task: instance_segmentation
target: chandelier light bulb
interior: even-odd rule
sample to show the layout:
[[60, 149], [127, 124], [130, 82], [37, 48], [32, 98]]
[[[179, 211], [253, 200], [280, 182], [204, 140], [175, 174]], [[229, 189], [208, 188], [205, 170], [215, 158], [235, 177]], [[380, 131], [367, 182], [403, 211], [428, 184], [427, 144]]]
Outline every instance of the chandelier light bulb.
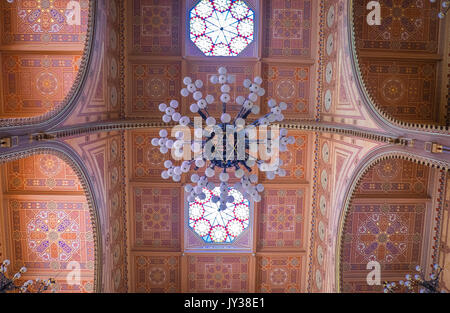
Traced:
[[203, 87], [203, 81], [201, 80], [196, 80], [194, 84], [195, 84], [195, 87], [199, 89]]
[[190, 77], [184, 77], [183, 82], [185, 85], [188, 85], [192, 83], [192, 78]]

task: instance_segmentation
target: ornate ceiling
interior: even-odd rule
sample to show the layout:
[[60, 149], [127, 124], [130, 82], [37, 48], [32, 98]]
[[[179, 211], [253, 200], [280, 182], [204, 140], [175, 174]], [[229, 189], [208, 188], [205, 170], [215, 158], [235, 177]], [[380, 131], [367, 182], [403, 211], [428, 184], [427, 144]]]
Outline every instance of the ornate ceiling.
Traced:
[[[381, 291], [381, 286], [368, 286], [365, 280], [368, 260], [378, 260], [382, 266], [382, 279], [397, 280], [418, 263], [428, 266], [438, 251], [441, 264], [448, 264], [448, 203], [446, 170], [450, 165], [450, 156], [431, 152], [432, 142], [450, 148], [447, 128], [399, 127], [400, 122], [445, 124], [439, 99], [446, 98], [444, 64], [448, 64], [441, 39], [446, 30], [432, 16], [435, 8], [425, 1], [382, 1], [382, 14], [386, 16], [381, 26], [370, 28], [363, 22], [366, 1], [324, 0], [245, 0], [255, 11], [255, 39], [240, 56], [233, 58], [211, 58], [202, 56], [190, 41], [185, 14], [196, 1], [190, 0], [79, 1], [83, 12], [81, 28], [46, 21], [44, 12], [38, 24], [29, 25], [39, 1], [17, 1], [12, 5], [1, 1], [0, 14], [7, 22], [1, 27], [1, 114], [0, 131], [4, 214], [1, 219], [7, 230], [1, 233], [0, 256], [11, 258], [15, 266], [28, 265], [31, 277], [54, 275], [67, 264], [66, 260], [43, 261], [42, 256], [30, 247], [30, 238], [45, 238], [28, 230], [38, 215], [60, 210], [79, 226], [78, 231], [57, 233], [71, 243], [79, 239], [80, 249], [67, 257], [83, 265], [82, 283], [75, 289], [60, 281], [60, 291], [159, 292], [352, 292]], [[219, 89], [208, 80], [221, 65], [237, 78], [230, 91], [231, 98], [243, 93], [242, 80], [262, 76], [267, 93], [259, 102], [263, 114], [267, 112], [267, 101], [271, 98], [288, 103], [285, 126], [295, 138], [295, 144], [280, 156], [288, 175], [269, 182], [262, 173], [256, 172], [265, 186], [261, 203], [252, 205], [249, 229], [232, 245], [211, 249], [186, 226], [185, 176], [180, 183], [169, 183], [161, 178], [163, 157], [151, 142], [161, 128], [160, 103], [175, 99], [181, 102], [181, 113], [192, 117], [187, 98], [181, 98], [179, 91], [185, 76], [204, 80], [207, 93], [217, 96]], [[65, 249], [49, 245], [50, 258], [59, 258]], [[63, 8], [69, 1], [56, 0], [48, 2], [55, 8]], [[356, 51], [353, 55], [350, 33], [354, 27]], [[218, 104], [209, 107], [210, 115], [220, 114]], [[442, 222], [442, 229], [434, 230], [435, 217]], [[27, 122], [10, 118], [39, 116]], [[443, 241], [438, 246], [433, 238], [442, 235]], [[365, 93], [361, 82], [366, 83], [371, 99]], [[230, 104], [230, 112], [237, 112], [240, 107]], [[386, 110], [388, 118], [378, 113], [378, 109]], [[10, 99], [21, 106], [9, 107]], [[40, 115], [53, 109], [51, 117]]]
[[447, 40], [439, 40], [448, 37], [445, 26], [437, 16], [439, 9], [439, 2], [394, 0], [380, 2], [382, 21], [380, 26], [370, 26], [366, 21], [366, 1], [354, 1], [353, 12], [355, 44], [361, 72], [367, 88], [377, 106], [396, 119], [407, 122], [446, 124], [446, 116], [445, 95], [449, 93], [447, 88], [448, 80], [445, 67], [447, 57]]
[[65, 14], [70, 1], [24, 1], [20, 0], [9, 3], [2, 1], [0, 5], [0, 17], [2, 24], [0, 31], [1, 36], [0, 57], [1, 68], [3, 74], [1, 78], [2, 91], [0, 111], [0, 118], [30, 117], [40, 115], [57, 108], [62, 104], [71, 90], [73, 84], [77, 79], [77, 74], [80, 68], [83, 53], [88, 30], [89, 10], [89, 0], [80, 0], [80, 24], [68, 25]]
[[[2, 176], [1, 184], [3, 188], [0, 196], [3, 210], [1, 218], [2, 241], [8, 243], [3, 253], [10, 258], [14, 267], [11, 271], [18, 271], [22, 266], [26, 266], [28, 270], [23, 279], [30, 279], [55, 277], [58, 285], [57, 290], [61, 292], [92, 292], [94, 288], [94, 277], [95, 245], [93, 228], [88, 205], [82, 186], [76, 174], [69, 165], [55, 155], [47, 154], [39, 154], [10, 162], [1, 166]], [[80, 274], [80, 281], [72, 284], [65, 279], [74, 267], [68, 264], [74, 261], [79, 264]]]

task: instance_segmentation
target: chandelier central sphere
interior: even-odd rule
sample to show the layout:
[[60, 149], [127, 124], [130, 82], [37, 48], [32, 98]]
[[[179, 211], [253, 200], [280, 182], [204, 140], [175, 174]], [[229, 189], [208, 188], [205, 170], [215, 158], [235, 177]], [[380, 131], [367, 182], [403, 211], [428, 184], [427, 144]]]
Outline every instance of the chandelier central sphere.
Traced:
[[[185, 186], [189, 202], [206, 199], [204, 188], [212, 190], [216, 187], [213, 181], [216, 174], [216, 168], [220, 172], [218, 176], [220, 196], [213, 196], [212, 201], [218, 203], [219, 210], [227, 210], [227, 203], [232, 203], [236, 200], [230, 192], [229, 182], [234, 179], [229, 174], [233, 172], [236, 182], [233, 187], [241, 192], [246, 199], [251, 199], [256, 202], [261, 201], [260, 193], [264, 190], [264, 186], [258, 182], [258, 177], [254, 172], [256, 167], [266, 174], [267, 179], [272, 180], [277, 176], [286, 176], [286, 171], [280, 167], [283, 163], [279, 156], [279, 152], [287, 151], [287, 145], [295, 142], [294, 137], [287, 137], [287, 130], [271, 124], [275, 122], [282, 122], [284, 118], [283, 111], [287, 109], [287, 104], [283, 102], [278, 104], [273, 98], [268, 101], [269, 112], [250, 123], [246, 123], [250, 114], [259, 115], [260, 109], [256, 103], [259, 97], [265, 96], [265, 90], [260, 86], [263, 82], [262, 77], [255, 77], [253, 82], [248, 79], [244, 80], [243, 85], [249, 92], [246, 97], [238, 95], [235, 100], [236, 104], [240, 105], [240, 110], [233, 118], [227, 111], [227, 107], [231, 102], [231, 84], [235, 83], [235, 76], [228, 74], [226, 67], [220, 67], [217, 75], [210, 76], [210, 82], [214, 85], [219, 85], [221, 93], [219, 100], [222, 105], [222, 112], [219, 123], [208, 111], [208, 106], [215, 102], [214, 96], [209, 94], [204, 96], [200, 90], [204, 84], [202, 80], [193, 80], [189, 76], [183, 79], [185, 87], [180, 92], [183, 97], [192, 97], [194, 101], [190, 106], [190, 111], [199, 115], [193, 121], [187, 116], [183, 116], [178, 112], [179, 102], [175, 100], [170, 101], [169, 105], [162, 102], [159, 106], [159, 110], [164, 113], [162, 120], [166, 123], [175, 122], [180, 124], [172, 127], [171, 134], [175, 139], [169, 139], [169, 133], [165, 128], [159, 132], [160, 138], [152, 138], [152, 146], [159, 147], [161, 154], [166, 154], [171, 151], [172, 158], [181, 164], [176, 165], [169, 159], [164, 162], [165, 169], [161, 175], [163, 179], [171, 178], [176, 182], [180, 182], [182, 173], [187, 173], [193, 168], [197, 172], [204, 168], [204, 174], [191, 174], [191, 183]], [[202, 127], [203, 122], [207, 123], [206, 128]], [[193, 132], [194, 139], [190, 138]]]

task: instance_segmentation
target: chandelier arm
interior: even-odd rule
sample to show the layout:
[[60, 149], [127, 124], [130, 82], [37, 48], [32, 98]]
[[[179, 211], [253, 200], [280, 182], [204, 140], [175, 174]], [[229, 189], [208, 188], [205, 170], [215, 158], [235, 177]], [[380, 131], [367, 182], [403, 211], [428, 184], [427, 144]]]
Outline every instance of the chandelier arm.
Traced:
[[199, 109], [198, 114], [203, 118], [201, 119], [206, 120], [207, 118], [207, 116], [200, 110]]

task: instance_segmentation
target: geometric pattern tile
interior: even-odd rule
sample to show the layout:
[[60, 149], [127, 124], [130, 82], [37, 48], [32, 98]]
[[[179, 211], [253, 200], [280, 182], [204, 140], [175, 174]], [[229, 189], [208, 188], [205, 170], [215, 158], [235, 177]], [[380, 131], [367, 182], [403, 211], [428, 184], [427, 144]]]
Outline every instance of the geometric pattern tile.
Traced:
[[309, 66], [293, 65], [267, 64], [263, 64], [262, 76], [265, 82], [266, 82], [264, 87], [267, 91], [266, 97], [263, 103], [267, 103], [269, 99], [274, 98], [278, 103], [285, 102], [288, 106], [288, 108], [284, 114], [287, 117], [303, 117], [309, 115], [310, 99], [310, 70]]
[[263, 55], [269, 57], [311, 57], [311, 30], [313, 21], [312, 16], [312, 3], [315, 1], [307, 0], [286, 1], [284, 0], [271, 0], [263, 2], [265, 6], [264, 15], [265, 19], [264, 24], [264, 32]]
[[135, 285], [134, 287], [136, 292], [145, 293], [171, 293], [180, 292], [180, 256], [148, 256], [140, 255], [134, 257], [135, 276]]
[[131, 50], [135, 53], [141, 53], [147, 55], [180, 55], [181, 51], [180, 41], [181, 43], [180, 20], [182, 15], [181, 10], [181, 2], [177, 0], [160, 1], [158, 0], [136, 0], [132, 1], [132, 17], [131, 21], [132, 25], [132, 41]]
[[76, 175], [70, 166], [56, 156], [48, 154], [40, 154], [17, 160], [6, 163], [7, 171], [8, 183], [6, 187], [8, 191], [58, 191], [82, 191], [83, 189]]
[[199, 255], [197, 256], [188, 256], [188, 292], [211, 293], [240, 293], [249, 292], [249, 283], [248, 278], [250, 256], [222, 255], [213, 256], [209, 255]]
[[303, 262], [302, 257], [268, 256], [264, 256], [262, 257], [258, 257], [257, 281], [257, 292], [280, 293], [296, 293], [301, 292], [301, 283]]
[[[235, 114], [240, 110], [240, 106], [236, 104], [234, 100], [238, 96], [244, 96], [248, 94], [248, 90], [243, 87], [243, 81], [246, 79], [254, 79], [256, 68], [256, 62], [206, 62], [197, 62], [193, 61], [188, 63], [187, 73], [194, 80], [200, 79], [205, 83], [201, 90], [204, 95], [211, 94], [215, 100], [211, 105], [208, 105], [208, 112], [212, 115], [218, 114], [222, 112], [222, 106], [219, 99], [221, 94], [220, 89], [220, 85], [215, 85], [210, 82], [210, 77], [213, 75], [217, 75], [217, 71], [220, 66], [225, 66], [229, 74], [235, 76], [235, 82], [230, 85], [231, 89], [229, 93], [232, 100], [227, 106], [227, 112], [231, 114]], [[184, 114], [192, 115], [189, 109], [191, 102], [185, 104]], [[187, 98], [191, 101], [192, 97]]]
[[61, 104], [71, 88], [79, 68], [79, 63], [81, 59], [81, 55], [47, 55], [25, 54], [18, 54], [4, 53], [1, 59], [1, 65], [3, 81], [3, 94], [2, 105], [0, 113], [2, 116], [15, 117], [29, 116], [42, 114]]
[[381, 25], [368, 25], [366, 19], [369, 11], [366, 8], [367, 1], [353, 1], [353, 10], [355, 18], [355, 35], [358, 49], [401, 51], [415, 51], [435, 53], [437, 50], [439, 35], [439, 20], [437, 16], [439, 1], [435, 3], [427, 1], [390, 0], [392, 1], [380, 1], [381, 9]]
[[6, 4], [6, 0], [1, 4], [0, 19], [2, 22], [2, 35], [1, 42], [6, 45], [17, 44], [30, 44], [51, 45], [58, 46], [66, 44], [78, 44], [79, 48], [82, 49], [85, 41], [88, 23], [89, 9], [89, 0], [82, 0], [78, 1], [80, 6], [80, 25], [71, 25], [67, 24], [66, 11], [71, 0], [51, 0], [47, 1], [35, 0], [16, 0], [11, 4]]
[[[293, 136], [295, 139], [295, 143], [287, 151], [279, 153], [279, 157], [283, 163], [281, 167], [286, 170], [286, 177], [278, 177], [275, 179], [279, 182], [293, 182], [291, 183], [305, 182], [307, 178], [307, 172], [308, 161], [311, 162], [310, 158], [308, 155], [308, 150], [310, 145], [309, 136], [303, 132], [289, 130], [289, 136]], [[266, 173], [260, 170], [260, 180], [266, 182], [272, 182], [266, 178]], [[266, 162], [270, 162], [270, 160], [266, 160]], [[274, 156], [273, 159], [277, 159]]]
[[155, 64], [130, 64], [132, 76], [131, 77], [132, 99], [127, 110], [128, 115], [135, 115], [142, 116], [142, 114], [159, 112], [158, 108], [159, 104], [164, 102], [167, 103], [173, 99], [180, 101], [180, 95], [179, 93], [181, 81], [181, 67], [179, 63], [163, 64]]
[[153, 131], [141, 132], [131, 132], [131, 144], [129, 145], [132, 155], [131, 180], [143, 180], [147, 181], [149, 180], [153, 182], [164, 181], [161, 175], [164, 168], [163, 162], [168, 156], [160, 153], [159, 147], [155, 147], [151, 144], [151, 140], [156, 137], [159, 137], [158, 130], [151, 130]]
[[378, 163], [370, 169], [364, 176], [356, 192], [356, 196], [379, 195], [383, 195], [383, 197], [405, 197], [409, 198], [416, 197], [425, 197], [427, 194], [427, 189], [429, 177], [429, 168], [424, 165], [420, 165], [409, 161], [398, 159], [388, 159]]
[[162, 188], [154, 187], [136, 186], [132, 188], [134, 216], [134, 246], [139, 247], [145, 247], [152, 250], [178, 251], [180, 248], [180, 188]]
[[398, 203], [394, 204], [378, 203], [365, 203], [369, 200], [359, 200], [351, 206], [350, 214], [347, 219], [343, 238], [342, 257], [342, 279], [344, 292], [381, 292], [381, 286], [368, 286], [366, 279], [368, 274], [367, 265], [370, 261], [378, 261], [381, 266], [381, 281], [393, 281], [401, 279], [408, 273], [413, 272], [416, 265], [421, 263], [421, 252], [425, 215], [426, 201], [422, 200], [415, 203]]
[[20, 196], [16, 196], [8, 199], [8, 209], [11, 215], [14, 258], [16, 263], [22, 264], [31, 270], [57, 272], [65, 270], [70, 261], [76, 261], [80, 263], [81, 270], [93, 273], [95, 252], [95, 246], [91, 221], [86, 198], [82, 196], [64, 196], [66, 200], [62, 201], [48, 195], [43, 200], [27, 200]]
[[259, 250], [290, 250], [294, 249], [299, 250], [305, 247], [305, 240], [303, 237], [305, 213], [305, 197], [306, 188], [302, 187], [297, 188], [286, 186], [285, 188], [266, 186], [259, 209], [258, 216], [258, 237], [257, 246]]
[[415, 122], [425, 122], [433, 121], [435, 117], [435, 113], [438, 108], [438, 104], [436, 100], [436, 81], [437, 65], [436, 61], [413, 61], [391, 60], [372, 58], [361, 58], [360, 64], [364, 79], [369, 91], [378, 105], [392, 116], [401, 120]]

